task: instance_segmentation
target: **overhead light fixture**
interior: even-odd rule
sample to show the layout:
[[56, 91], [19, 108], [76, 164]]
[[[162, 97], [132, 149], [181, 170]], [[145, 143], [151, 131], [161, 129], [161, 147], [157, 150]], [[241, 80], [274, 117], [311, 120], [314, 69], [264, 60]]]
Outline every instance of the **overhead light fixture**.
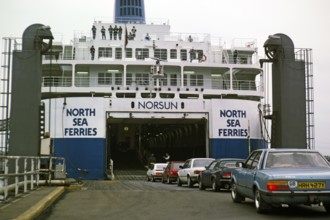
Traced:
[[221, 75], [219, 74], [211, 74], [212, 77], [221, 77]]
[[107, 72], [116, 73], [118, 73], [120, 71], [116, 69], [108, 69]]
[[82, 75], [87, 75], [89, 73], [85, 71], [78, 71], [77, 74]]
[[194, 74], [196, 72], [194, 71], [184, 71], [184, 74]]

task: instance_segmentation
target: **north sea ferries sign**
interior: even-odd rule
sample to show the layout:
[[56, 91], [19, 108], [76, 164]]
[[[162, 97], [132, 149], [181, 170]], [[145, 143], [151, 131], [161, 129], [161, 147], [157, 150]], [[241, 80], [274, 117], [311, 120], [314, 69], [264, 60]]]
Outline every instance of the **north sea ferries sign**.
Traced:
[[220, 102], [212, 103], [212, 113], [211, 126], [212, 130], [211, 135], [210, 133], [211, 138], [222, 138], [226, 139], [237, 138], [246, 138], [250, 137], [253, 138], [257, 138], [260, 133], [260, 123], [258, 111], [257, 107], [258, 103], [257, 102], [241, 100], [223, 100]]
[[[56, 125], [53, 124], [52, 126], [56, 126], [56, 136], [64, 138], [104, 138], [105, 132], [105, 114], [102, 100], [97, 98], [93, 98], [93, 100], [86, 101], [86, 99], [81, 101], [78, 97], [74, 99], [67, 99], [66, 102], [67, 103], [64, 107], [57, 109], [56, 116], [57, 120], [53, 120]], [[58, 120], [60, 116], [61, 120]]]

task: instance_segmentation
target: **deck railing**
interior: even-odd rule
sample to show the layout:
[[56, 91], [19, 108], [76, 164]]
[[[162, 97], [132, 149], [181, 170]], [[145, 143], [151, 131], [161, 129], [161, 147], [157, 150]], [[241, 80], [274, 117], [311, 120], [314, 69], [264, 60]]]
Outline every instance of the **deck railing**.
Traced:
[[59, 180], [64, 181], [66, 174], [65, 163], [65, 159], [60, 157], [56, 157], [42, 156], [38, 157], [20, 156], [0, 156], [0, 200], [6, 200], [9, 196], [12, 191], [16, 197], [19, 193], [26, 193], [30, 190], [34, 189], [40, 185], [46, 184], [50, 184]]
[[[111, 90], [145, 90], [147, 87], [147, 90], [152, 90], [155, 86], [153, 80], [130, 80], [129, 85], [128, 83], [124, 84], [122, 77], [84, 77], [80, 76], [75, 78], [74, 80], [70, 77], [43, 77], [42, 83], [42, 87], [46, 88], [49, 87], [65, 87], [88, 88], [107, 88]], [[170, 88], [174, 91], [173, 89], [179, 88], [183, 91], [187, 89], [192, 90], [190, 89], [199, 88], [214, 90], [227, 90], [254, 91], [258, 91], [257, 81], [251, 80], [232, 80], [232, 86], [230, 86], [230, 80], [224, 79], [216, 78], [218, 79], [209, 79], [189, 81], [190, 82], [185, 81], [183, 87], [180, 86], [181, 82], [177, 81], [176, 83], [169, 83], [167, 78], [163, 80], [165, 81], [161, 81], [161, 87], [166, 89]]]

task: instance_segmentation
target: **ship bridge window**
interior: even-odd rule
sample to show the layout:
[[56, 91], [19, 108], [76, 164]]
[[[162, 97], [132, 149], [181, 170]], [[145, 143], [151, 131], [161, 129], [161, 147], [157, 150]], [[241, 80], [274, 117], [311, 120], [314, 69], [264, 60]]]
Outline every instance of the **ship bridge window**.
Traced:
[[171, 49], [170, 52], [170, 59], [177, 59], [177, 50], [175, 49]]
[[98, 50], [98, 54], [99, 58], [106, 57], [112, 57], [112, 48], [106, 47], [100, 47]]
[[177, 86], [177, 75], [175, 74], [170, 74], [170, 85], [173, 86]]
[[133, 74], [131, 73], [127, 73], [126, 76], [126, 85], [131, 85], [132, 87], [133, 83]]
[[137, 85], [149, 85], [149, 80], [150, 82], [149, 77], [150, 75], [146, 73], [137, 73], [136, 76], [136, 81]]
[[155, 57], [160, 59], [163, 60], [167, 60], [167, 49], [155, 49], [154, 55]]
[[122, 77], [122, 73], [116, 73], [115, 76], [115, 85], [122, 85], [122, 79], [123, 81]]
[[[204, 85], [203, 76], [204, 75], [198, 74], [184, 74], [184, 86], [203, 86]], [[189, 81], [189, 85], [188, 84]]]
[[125, 56], [126, 54], [126, 58], [132, 58], [133, 56], [133, 52], [132, 48], [127, 48], [125, 49], [126, 53]]
[[115, 59], [122, 59], [122, 48], [115, 48]]
[[190, 76], [190, 85], [193, 86], [203, 86], [204, 82], [203, 84], [203, 75], [197, 74], [193, 74], [191, 75]]
[[136, 48], [136, 52], [135, 53], [136, 59], [141, 60], [146, 59], [144, 58], [149, 58], [149, 49], [147, 48]]
[[98, 84], [101, 85], [111, 85], [112, 83], [112, 73], [104, 73], [100, 72], [99, 74], [98, 72]]
[[186, 49], [182, 49], [180, 52], [181, 60], [183, 61], [187, 61], [187, 50]]

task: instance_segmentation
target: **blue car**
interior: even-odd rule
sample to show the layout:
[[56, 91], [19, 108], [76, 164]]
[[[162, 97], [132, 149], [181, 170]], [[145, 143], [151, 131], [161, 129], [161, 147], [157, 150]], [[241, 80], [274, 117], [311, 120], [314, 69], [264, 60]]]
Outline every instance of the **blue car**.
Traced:
[[241, 167], [232, 171], [232, 180], [231, 195], [233, 202], [238, 203], [243, 202], [247, 198], [254, 200], [257, 213], [262, 213], [269, 210], [273, 207], [287, 207], [291, 205], [323, 205], [328, 214], [330, 211], [330, 164], [318, 151], [303, 149], [262, 149], [252, 152], [246, 161], [240, 164]]

